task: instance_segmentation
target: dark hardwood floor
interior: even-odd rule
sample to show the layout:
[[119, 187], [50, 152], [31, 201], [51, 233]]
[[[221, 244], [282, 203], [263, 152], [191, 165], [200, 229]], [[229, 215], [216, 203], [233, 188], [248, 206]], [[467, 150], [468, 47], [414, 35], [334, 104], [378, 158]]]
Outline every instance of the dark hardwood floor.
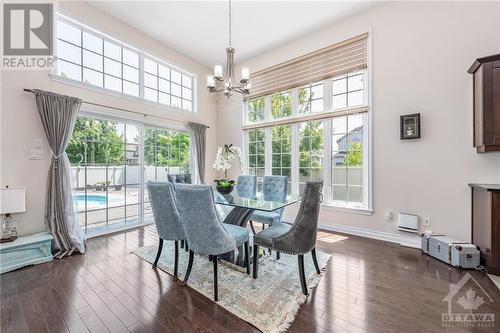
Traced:
[[[184, 288], [170, 276], [130, 253], [141, 246], [158, 244], [155, 227], [146, 227], [131, 231], [89, 240], [87, 253], [0, 275], [1, 332], [148, 332], [257, 332], [255, 328], [188, 287]], [[300, 310], [289, 332], [477, 332], [500, 331], [500, 292], [482, 272], [472, 271], [472, 275], [494, 300], [481, 306], [482, 312], [494, 313], [497, 318], [496, 328], [441, 328], [441, 314], [447, 312], [447, 303], [442, 300], [449, 291], [449, 282], [457, 283], [468, 271], [459, 271], [433, 259], [428, 259], [417, 250], [359, 237], [319, 232], [317, 249], [334, 255], [322, 280]]]

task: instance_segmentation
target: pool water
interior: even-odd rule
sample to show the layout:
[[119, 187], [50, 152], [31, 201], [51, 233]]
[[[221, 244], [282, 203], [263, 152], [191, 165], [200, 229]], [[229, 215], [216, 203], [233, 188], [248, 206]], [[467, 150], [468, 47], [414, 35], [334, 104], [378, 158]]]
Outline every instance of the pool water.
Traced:
[[85, 196], [87, 199], [87, 203], [98, 204], [106, 204], [106, 196], [104, 195], [86, 195], [88, 196], [82, 195], [76, 195], [76, 197], [75, 198], [79, 205], [80, 203], [84, 204], [85, 202]]
[[[93, 194], [89, 194], [86, 196], [83, 194], [79, 194], [74, 197], [73, 202], [78, 211], [83, 211], [86, 209], [106, 209], [106, 195]], [[108, 206], [113, 207], [119, 206], [124, 204], [124, 198], [114, 195], [110, 195], [108, 198]]]

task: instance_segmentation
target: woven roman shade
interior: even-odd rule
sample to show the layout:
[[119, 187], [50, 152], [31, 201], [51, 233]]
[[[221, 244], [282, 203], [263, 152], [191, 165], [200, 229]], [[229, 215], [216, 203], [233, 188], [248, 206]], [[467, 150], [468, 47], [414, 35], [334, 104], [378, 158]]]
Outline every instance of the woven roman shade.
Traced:
[[344, 41], [304, 55], [254, 73], [251, 78], [252, 86], [250, 95], [246, 96], [245, 100], [252, 99], [297, 87], [305, 85], [366, 68], [367, 66], [367, 44], [368, 32]]

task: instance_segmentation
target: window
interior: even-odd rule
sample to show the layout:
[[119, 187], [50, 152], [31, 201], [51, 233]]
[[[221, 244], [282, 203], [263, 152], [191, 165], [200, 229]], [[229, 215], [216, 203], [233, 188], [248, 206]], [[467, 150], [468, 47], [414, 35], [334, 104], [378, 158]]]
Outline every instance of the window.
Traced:
[[323, 127], [322, 121], [313, 121], [300, 124], [299, 139], [299, 193], [302, 193], [306, 181], [318, 181], [323, 180]]
[[271, 100], [271, 110], [272, 118], [277, 119], [292, 116], [291, 100], [291, 96], [289, 92], [283, 92], [272, 95]]
[[358, 205], [362, 205], [364, 200], [363, 181], [363, 161], [364, 117], [360, 114], [332, 118], [332, 177], [333, 201], [343, 204]]
[[[362, 213], [370, 213], [372, 204], [370, 170], [371, 158], [369, 137], [370, 131], [369, 114], [371, 110], [369, 103], [369, 33], [365, 33], [340, 42], [269, 67], [254, 73], [251, 94], [245, 97], [246, 113], [243, 128], [250, 174], [283, 175], [288, 177], [289, 192], [296, 194], [302, 193], [307, 181], [323, 181], [323, 202], [327, 205], [334, 206], [344, 211], [350, 210]], [[257, 133], [259, 133], [260, 154], [267, 153], [259, 158], [258, 173], [256, 169], [257, 161], [255, 146]]]
[[[189, 173], [190, 152], [189, 145], [189, 136], [187, 133], [174, 131], [160, 128], [145, 127], [144, 132], [144, 161], [145, 165], [144, 172], [144, 177], [145, 183], [148, 181], [168, 181], [168, 174], [176, 174]], [[152, 217], [152, 212], [146, 188], [144, 194], [144, 217]]]
[[57, 75], [89, 85], [141, 99], [151, 101], [186, 111], [193, 111], [194, 86], [194, 76], [175, 67], [104, 35], [91, 30], [59, 15], [57, 21]]
[[[144, 134], [145, 158], [145, 162], [146, 166], [152, 166], [154, 171], [154, 177], [145, 177], [150, 180], [168, 180], [165, 175], [170, 174], [189, 173], [189, 136], [187, 133], [157, 128], [146, 127]], [[164, 179], [158, 178], [158, 168], [164, 169], [167, 173], [163, 173]]]
[[353, 73], [334, 78], [332, 83], [333, 101], [333, 110], [364, 105], [364, 75], [362, 71]]
[[[248, 163], [249, 173], [261, 177], [265, 174], [288, 176], [288, 193], [302, 193], [306, 181], [324, 181], [324, 202], [332, 205], [353, 208], [369, 208], [368, 170], [367, 119], [368, 106], [366, 104], [367, 87], [365, 81], [366, 71], [358, 71], [286, 91], [253, 99], [246, 102], [247, 120]], [[271, 157], [267, 162], [264, 153], [269, 144]], [[264, 112], [266, 103], [271, 103], [270, 114]], [[307, 121], [301, 121], [301, 117], [307, 117]], [[340, 108], [342, 113], [337, 113]]]
[[184, 74], [179, 71], [149, 58], [144, 58], [144, 84], [145, 88], [144, 97], [148, 100], [190, 111], [192, 110], [192, 97], [193, 93], [192, 88], [193, 78]]
[[318, 84], [312, 85], [299, 89], [298, 93], [299, 97], [299, 114], [305, 114], [313, 112], [319, 112], [323, 111], [323, 106], [324, 102], [323, 97], [323, 92], [324, 88], [322, 83]]
[[265, 172], [265, 133], [264, 129], [258, 129], [249, 131], [248, 158], [249, 174], [256, 175], [260, 177], [264, 176]]
[[71, 164], [74, 182], [73, 187], [76, 193], [74, 201], [78, 219], [83, 229], [88, 232], [142, 223], [152, 215], [145, 185], [148, 180], [167, 180], [167, 174], [188, 172], [189, 168], [189, 134], [158, 128], [145, 127], [139, 124], [86, 117], [79, 117], [76, 122], [73, 134], [66, 151]]
[[265, 110], [265, 100], [264, 98], [260, 98], [258, 99], [250, 100], [247, 104], [247, 121], [250, 123], [254, 123], [259, 122], [264, 120]]
[[287, 176], [289, 180], [288, 191], [290, 194], [291, 190], [291, 126], [287, 125], [281, 126], [276, 126], [272, 128], [272, 175]]
[[139, 126], [122, 122], [96, 119], [85, 117], [79, 117], [76, 122], [74, 132], [66, 150], [71, 164], [74, 182], [73, 186], [76, 193], [74, 200], [78, 219], [85, 231], [122, 224], [136, 223], [139, 218], [139, 200], [138, 202], [140, 162]]

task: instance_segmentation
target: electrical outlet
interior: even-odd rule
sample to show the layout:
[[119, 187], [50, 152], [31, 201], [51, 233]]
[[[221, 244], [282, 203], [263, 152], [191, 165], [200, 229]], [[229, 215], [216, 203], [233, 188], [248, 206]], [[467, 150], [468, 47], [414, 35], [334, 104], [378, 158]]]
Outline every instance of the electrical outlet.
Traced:
[[43, 150], [39, 149], [31, 149], [29, 152], [29, 159], [32, 160], [43, 160]]
[[43, 142], [41, 138], [35, 138], [34, 143], [34, 148], [42, 148], [43, 146]]
[[392, 223], [393, 221], [393, 212], [389, 210], [389, 211], [386, 212], [386, 220], [388, 223]]
[[423, 217], [423, 225], [426, 227], [430, 227], [431, 225], [431, 221], [430, 217]]

